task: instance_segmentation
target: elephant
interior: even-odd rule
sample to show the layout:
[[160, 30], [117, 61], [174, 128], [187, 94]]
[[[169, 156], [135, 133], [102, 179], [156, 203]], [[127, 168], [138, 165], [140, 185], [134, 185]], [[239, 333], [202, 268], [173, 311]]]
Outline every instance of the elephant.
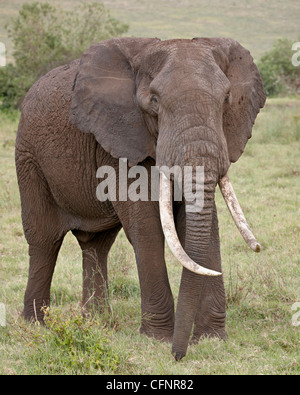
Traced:
[[[24, 319], [43, 321], [42, 307], [50, 305], [50, 288], [58, 254], [65, 235], [71, 230], [82, 249], [83, 273], [82, 305], [84, 309], [95, 308], [101, 312], [108, 303], [107, 257], [119, 231], [123, 229], [134, 250], [141, 292], [141, 320], [140, 333], [160, 340], [172, 342], [172, 353], [177, 361], [185, 356], [190, 341], [197, 342], [206, 335], [226, 339], [226, 302], [221, 263], [219, 232], [215, 193], [218, 184], [235, 222], [246, 242], [256, 252], [260, 247], [250, 229], [237, 200], [227, 174], [231, 164], [239, 159], [251, 134], [255, 120], [266, 99], [261, 76], [249, 52], [235, 40], [227, 38], [204, 38], [161, 40], [157, 38], [123, 38], [111, 39], [94, 44], [78, 59], [54, 69], [37, 81], [27, 93], [22, 105], [22, 110], [16, 141], [16, 168], [21, 200], [22, 221], [25, 237], [29, 247], [29, 276], [24, 298]], [[153, 167], [190, 167], [193, 171], [191, 181], [195, 190], [197, 182], [194, 172], [199, 166], [205, 170], [202, 182], [203, 203], [201, 210], [193, 209], [193, 202], [188, 203], [184, 193], [181, 201], [175, 201], [172, 194], [175, 178], [160, 171], [159, 200], [98, 199], [95, 192], [99, 183], [96, 176], [97, 169], [107, 165], [119, 174], [120, 158], [126, 158], [128, 170], [138, 165], [150, 172]], [[165, 241], [169, 244], [171, 251], [183, 266], [176, 313], [165, 261]], [[168, 198], [161, 198], [168, 187]]]

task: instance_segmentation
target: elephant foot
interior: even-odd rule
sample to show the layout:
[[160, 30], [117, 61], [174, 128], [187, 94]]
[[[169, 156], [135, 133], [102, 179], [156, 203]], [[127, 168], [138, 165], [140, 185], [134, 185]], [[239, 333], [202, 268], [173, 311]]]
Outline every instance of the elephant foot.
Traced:
[[155, 331], [151, 330], [141, 327], [140, 329], [140, 333], [147, 336], [147, 337], [154, 338], [159, 341], [171, 343], [173, 338], [173, 329], [172, 331], [168, 330], [160, 330], [160, 331], [156, 329]]
[[152, 313], [148, 311], [151, 309], [143, 309], [142, 314], [142, 318], [141, 322], [140, 333], [160, 341], [167, 342], [172, 342], [173, 339], [174, 325], [175, 320], [174, 315], [174, 306], [172, 301], [171, 305], [164, 308], [160, 307], [161, 309], [159, 313]]
[[89, 303], [83, 302], [81, 308], [81, 312], [83, 317], [86, 318], [97, 315], [108, 317], [112, 315], [112, 310], [108, 300], [104, 300], [102, 299], [96, 300], [89, 301]]
[[226, 341], [228, 338], [228, 336], [224, 328], [219, 330], [211, 329], [213, 330], [209, 330], [198, 332], [194, 332], [190, 342], [192, 344], [197, 344], [201, 339], [206, 338], [217, 338], [220, 340], [222, 340]]
[[44, 300], [44, 299], [40, 301], [36, 300], [35, 300], [31, 303], [26, 303], [24, 307], [24, 309], [21, 315], [24, 319], [25, 320], [29, 322], [38, 322], [44, 326], [44, 322], [45, 310], [50, 304], [50, 300]]
[[164, 325], [160, 325], [157, 321], [151, 322], [151, 320], [149, 319], [144, 319], [141, 324], [140, 331], [140, 333], [145, 335], [151, 338], [155, 338], [157, 340], [165, 342], [172, 342], [173, 337], [173, 333], [174, 327], [173, 320], [170, 320], [170, 323]]

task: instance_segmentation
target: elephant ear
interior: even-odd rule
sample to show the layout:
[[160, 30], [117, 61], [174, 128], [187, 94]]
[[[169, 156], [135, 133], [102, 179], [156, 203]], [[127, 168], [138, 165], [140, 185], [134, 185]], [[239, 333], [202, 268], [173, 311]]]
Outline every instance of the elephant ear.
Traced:
[[132, 59], [147, 46], [152, 43], [154, 39], [121, 38], [109, 40], [92, 45], [83, 55], [80, 61], [79, 70], [74, 82], [70, 116], [71, 123], [76, 125], [82, 132], [93, 133], [96, 139], [103, 148], [115, 158], [126, 157], [131, 167], [149, 156], [155, 158], [155, 140], [147, 130], [142, 113], [135, 100], [135, 79], [131, 63]]
[[227, 143], [230, 162], [236, 162], [244, 151], [246, 143], [252, 134], [252, 130], [256, 117], [260, 110], [264, 106], [266, 99], [262, 79], [250, 53], [236, 41], [231, 39], [218, 38], [204, 39], [212, 48], [213, 55], [217, 63], [231, 83], [230, 98], [224, 105], [223, 122], [223, 128]]

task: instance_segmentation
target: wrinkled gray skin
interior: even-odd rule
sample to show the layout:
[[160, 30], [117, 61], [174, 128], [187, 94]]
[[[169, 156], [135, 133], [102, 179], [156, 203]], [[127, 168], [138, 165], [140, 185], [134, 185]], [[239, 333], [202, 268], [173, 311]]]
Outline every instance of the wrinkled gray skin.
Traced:
[[183, 269], [176, 316], [164, 258], [164, 238], [160, 221], [158, 202], [99, 202], [96, 197], [97, 180], [96, 173], [99, 166], [108, 165], [118, 168], [118, 158], [126, 156], [131, 167], [139, 163], [148, 170], [154, 165], [205, 166], [205, 208], [199, 213], [185, 213], [184, 203], [174, 204], [174, 215], [180, 240], [188, 255], [196, 262], [210, 269], [221, 271], [220, 247], [217, 214], [214, 200], [215, 188], [220, 178], [226, 174], [231, 163], [239, 158], [251, 134], [254, 120], [266, 100], [260, 76], [249, 52], [234, 40], [223, 38], [161, 41], [157, 39], [121, 38], [95, 44], [84, 53], [81, 59], [53, 70], [34, 84], [24, 100], [16, 144], [16, 163], [21, 199], [24, 231], [29, 247], [30, 262], [29, 277], [24, 302], [24, 315], [26, 319], [43, 319], [41, 307], [50, 303], [50, 287], [57, 256], [65, 234], [71, 230], [78, 240], [83, 254], [83, 305], [87, 308], [90, 304], [101, 309], [107, 297], [107, 255], [122, 226], [134, 249], [140, 282], [142, 315], [141, 332], [159, 339], [173, 340], [173, 353], [178, 360], [185, 355], [192, 327], [194, 323], [193, 341], [198, 341], [201, 336], [217, 336], [225, 339], [225, 295], [222, 277], [209, 277], [198, 275]]

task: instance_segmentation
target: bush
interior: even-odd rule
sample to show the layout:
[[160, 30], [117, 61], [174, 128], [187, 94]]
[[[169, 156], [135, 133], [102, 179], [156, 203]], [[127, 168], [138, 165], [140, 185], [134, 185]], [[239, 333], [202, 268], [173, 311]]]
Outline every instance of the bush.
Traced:
[[125, 355], [120, 356], [112, 347], [112, 334], [105, 328], [101, 324], [95, 317], [90, 317], [83, 318], [81, 314], [77, 309], [72, 311], [64, 312], [59, 308], [50, 309], [44, 307], [45, 321], [45, 328], [41, 327], [37, 322], [33, 327], [19, 321], [14, 324], [13, 328], [20, 337], [21, 340], [26, 342], [27, 347], [24, 355], [35, 374], [90, 374], [103, 373], [108, 374], [117, 373], [120, 367], [127, 362]]
[[8, 110], [19, 107], [23, 98], [27, 91], [34, 81], [29, 74], [20, 74], [16, 66], [9, 64], [5, 67], [0, 68], [0, 110]]
[[299, 92], [300, 84], [300, 68], [293, 65], [291, 60], [293, 53], [291, 49], [293, 42], [285, 38], [277, 40], [272, 49], [262, 56], [258, 63], [258, 67], [262, 77], [266, 94], [269, 96], [274, 96], [282, 94], [291, 94]]
[[93, 43], [121, 35], [128, 31], [128, 26], [111, 17], [109, 12], [102, 3], [91, 2], [82, 4], [76, 11], [65, 11], [48, 3], [33, 2], [24, 4], [19, 12], [18, 17], [13, 19], [6, 27], [14, 45], [14, 55], [15, 64], [0, 69], [0, 96], [2, 100], [2, 107], [19, 107], [22, 100], [27, 91], [37, 79], [55, 67], [69, 62], [79, 57]]

